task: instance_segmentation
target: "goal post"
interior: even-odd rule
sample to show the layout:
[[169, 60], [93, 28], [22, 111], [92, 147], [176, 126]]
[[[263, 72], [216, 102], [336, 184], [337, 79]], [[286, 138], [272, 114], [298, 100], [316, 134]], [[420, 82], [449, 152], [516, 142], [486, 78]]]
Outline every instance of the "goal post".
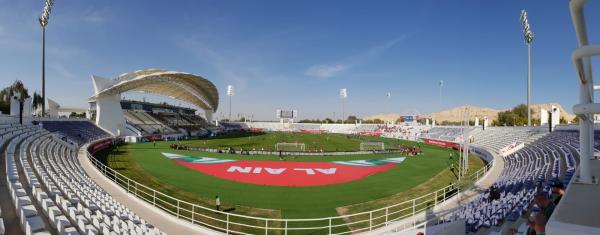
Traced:
[[361, 142], [360, 145], [360, 150], [363, 151], [381, 151], [385, 150], [385, 146], [384, 142]]
[[277, 151], [290, 152], [304, 152], [305, 148], [305, 144], [303, 143], [276, 143], [275, 147]]

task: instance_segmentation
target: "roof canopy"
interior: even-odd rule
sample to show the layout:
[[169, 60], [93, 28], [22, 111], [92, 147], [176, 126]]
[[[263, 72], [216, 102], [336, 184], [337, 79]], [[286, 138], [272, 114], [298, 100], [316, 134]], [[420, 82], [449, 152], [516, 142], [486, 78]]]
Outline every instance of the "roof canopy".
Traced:
[[212, 82], [200, 76], [188, 73], [155, 69], [148, 69], [122, 74], [115, 78], [109, 80], [94, 76], [93, 77], [96, 94], [91, 98], [93, 99], [105, 95], [114, 95], [129, 91], [138, 91], [163, 95], [176, 99], [190, 103], [205, 110], [217, 111], [219, 98], [217, 89]]

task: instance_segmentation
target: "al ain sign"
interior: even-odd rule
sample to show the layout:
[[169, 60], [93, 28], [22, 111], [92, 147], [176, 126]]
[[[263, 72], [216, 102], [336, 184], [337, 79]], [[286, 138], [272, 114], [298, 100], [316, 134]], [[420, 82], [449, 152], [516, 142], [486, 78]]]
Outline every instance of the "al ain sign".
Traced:
[[173, 159], [179, 164], [196, 171], [219, 178], [228, 180], [262, 185], [281, 186], [312, 186], [336, 184], [354, 181], [368, 176], [386, 171], [392, 168], [403, 161], [404, 157], [369, 160], [340, 161], [330, 162], [288, 162], [272, 161], [234, 160], [203, 157], [194, 157], [169, 153], [163, 153], [164, 156]]

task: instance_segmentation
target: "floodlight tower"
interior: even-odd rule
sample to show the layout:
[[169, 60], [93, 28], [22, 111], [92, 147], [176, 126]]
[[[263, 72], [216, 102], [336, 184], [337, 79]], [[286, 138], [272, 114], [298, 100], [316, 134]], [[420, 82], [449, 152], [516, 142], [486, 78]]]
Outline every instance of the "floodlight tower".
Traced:
[[341, 90], [340, 88], [340, 94], [342, 110], [342, 123], [345, 123], [344, 117], [345, 119], [344, 105], [344, 101], [347, 97], [348, 96], [347, 91], [347, 89], [346, 88], [342, 88]]
[[468, 157], [469, 149], [469, 143], [467, 139], [468, 139], [469, 127], [470, 114], [470, 110], [469, 106], [467, 106], [463, 114], [464, 118], [463, 122], [464, 121], [462, 137], [462, 150], [458, 150], [462, 152], [462, 156], [460, 164], [461, 165], [460, 167], [462, 176], [466, 176], [466, 175], [468, 168], [468, 163], [469, 155]]
[[520, 16], [520, 20], [522, 27], [525, 42], [527, 45], [528, 56], [527, 67], [527, 98], [528, 120], [528, 126], [531, 126], [531, 111], [530, 107], [531, 99], [531, 51], [531, 44], [534, 37], [534, 35], [532, 31], [531, 30], [529, 23], [528, 24], [527, 12], [523, 9]]
[[389, 90], [386, 95], [387, 100], [388, 112], [392, 113], [391, 112], [391, 93]]
[[42, 28], [42, 95], [41, 93], [42, 99], [42, 116], [45, 116], [45, 101], [46, 103], [45, 96], [45, 29], [48, 24], [52, 6], [54, 1], [52, 0], [46, 0], [45, 3], [42, 14], [38, 19], [39, 22]]
[[234, 89], [233, 85], [228, 85], [227, 90], [227, 95], [229, 98], [229, 108], [228, 121], [231, 122], [231, 112], [232, 102], [232, 98], [234, 95]]
[[439, 91], [440, 107], [442, 103], [442, 90], [444, 83], [444, 81], [443, 80], [439, 80], [438, 83]]

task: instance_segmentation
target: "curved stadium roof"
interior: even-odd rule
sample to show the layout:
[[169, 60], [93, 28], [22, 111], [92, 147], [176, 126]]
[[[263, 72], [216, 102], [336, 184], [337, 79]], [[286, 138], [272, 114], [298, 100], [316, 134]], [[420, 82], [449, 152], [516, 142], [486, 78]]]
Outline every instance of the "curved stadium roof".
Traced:
[[138, 91], [163, 95], [190, 103], [205, 110], [217, 111], [218, 106], [219, 96], [216, 88], [212, 82], [200, 76], [188, 73], [155, 69], [149, 69], [145, 70], [139, 70], [134, 72], [122, 74], [109, 81], [113, 84], [97, 92], [94, 98], [104, 95], [113, 95], [122, 93], [128, 91]]

